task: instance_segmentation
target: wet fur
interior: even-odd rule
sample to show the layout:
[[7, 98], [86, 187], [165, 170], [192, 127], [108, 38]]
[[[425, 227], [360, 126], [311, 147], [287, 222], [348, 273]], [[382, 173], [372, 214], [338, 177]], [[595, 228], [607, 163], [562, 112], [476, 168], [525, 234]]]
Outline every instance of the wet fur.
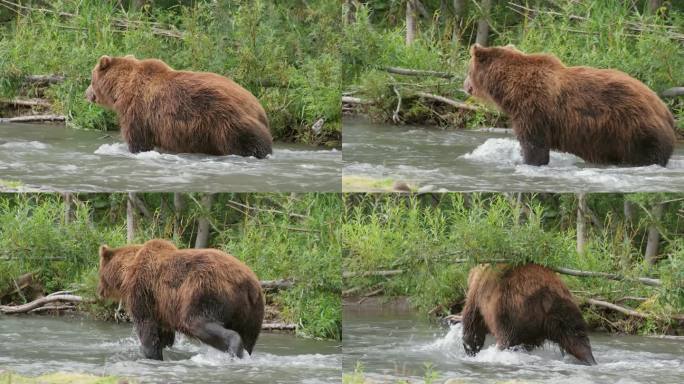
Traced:
[[263, 158], [272, 153], [272, 138], [266, 113], [257, 99], [248, 91], [228, 78], [212, 73], [202, 72], [176, 71], [158, 59], [138, 60], [132, 56], [118, 57], [102, 56], [93, 70], [91, 84], [86, 92], [86, 97], [91, 101], [113, 110], [118, 114], [122, 135], [132, 153], [151, 150], [157, 147], [165, 151], [180, 153], [203, 153], [213, 155], [237, 155]]
[[515, 267], [503, 265], [493, 266], [486, 265], [473, 268], [469, 273], [467, 298], [463, 312], [463, 343], [467, 354], [476, 355], [482, 347], [487, 333], [493, 334], [500, 349], [521, 346], [529, 350], [542, 345], [546, 339], [556, 343], [564, 350], [586, 364], [596, 364], [592, 354], [586, 326], [580, 311], [567, 288], [554, 272], [544, 267], [532, 264]]
[[247, 266], [232, 256], [216, 249], [178, 249], [170, 242], [163, 240], [151, 240], [142, 245], [130, 245], [119, 248], [100, 247], [100, 283], [98, 290], [100, 296], [113, 299], [123, 299], [136, 327], [146, 357], [161, 360], [163, 347], [173, 345], [175, 330], [218, 348], [242, 358], [242, 347], [251, 354], [261, 329], [264, 313], [264, 300], [259, 280]]
[[475, 96], [493, 103], [509, 116], [514, 132], [520, 143], [525, 164], [538, 165], [549, 164], [549, 149], [572, 153], [590, 163], [634, 166], [656, 165], [666, 166], [675, 145], [674, 117], [668, 108], [654, 92], [641, 82], [620, 71], [585, 67], [568, 67], [551, 54], [526, 54], [511, 47], [482, 47], [475, 44], [471, 49], [469, 73], [464, 83], [465, 90]]

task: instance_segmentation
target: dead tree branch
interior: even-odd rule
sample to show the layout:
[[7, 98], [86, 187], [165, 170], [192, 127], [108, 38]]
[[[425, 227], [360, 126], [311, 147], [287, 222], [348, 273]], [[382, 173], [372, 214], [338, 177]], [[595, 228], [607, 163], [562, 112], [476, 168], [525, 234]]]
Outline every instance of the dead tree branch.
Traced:
[[639, 282], [645, 285], [654, 286], [662, 286], [662, 282], [658, 279], [649, 278], [643, 277], [632, 278], [610, 273], [589, 271], [576, 270], [562, 267], [551, 267], [549, 268], [559, 273], [579, 277], [595, 277], [618, 281], [629, 280], [634, 280]]
[[437, 95], [424, 92], [417, 92], [414, 94], [420, 97], [431, 99], [436, 101], [450, 105], [456, 108], [473, 111], [481, 109], [476, 106]]
[[450, 73], [437, 71], [427, 70], [421, 70], [405, 68], [397, 67], [385, 67], [384, 70], [390, 73], [409, 76], [418, 76], [435, 77], [449, 79], [460, 79], [463, 77], [458, 75]]
[[684, 96], [684, 87], [673, 87], [661, 92], [660, 96], [666, 98], [671, 97]]
[[11, 314], [24, 313], [28, 312], [36, 308], [44, 306], [49, 303], [58, 302], [63, 302], [78, 303], [83, 301], [82, 296], [70, 295], [52, 295], [50, 296], [42, 297], [26, 304], [15, 306], [0, 306], [0, 312], [7, 314]]
[[65, 121], [65, 116], [61, 115], [31, 115], [29, 116], [22, 116], [7, 118], [0, 118], [0, 123], [17, 123], [40, 122], [56, 122]]

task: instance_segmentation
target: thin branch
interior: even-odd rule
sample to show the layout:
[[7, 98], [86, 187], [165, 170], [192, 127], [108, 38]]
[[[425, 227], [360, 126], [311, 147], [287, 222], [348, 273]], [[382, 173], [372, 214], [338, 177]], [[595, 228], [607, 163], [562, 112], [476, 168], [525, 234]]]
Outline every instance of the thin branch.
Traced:
[[399, 113], [401, 109], [402, 99], [400, 92], [397, 89], [393, 84], [392, 88], [397, 97], [397, 103], [396, 108], [393, 114], [392, 119], [395, 124], [399, 124], [401, 123], [401, 119], [399, 115]]
[[404, 270], [400, 269], [395, 270], [386, 270], [376, 271], [354, 272], [343, 272], [343, 278], [359, 277], [382, 276], [386, 277], [388, 276], [392, 276], [404, 273]]
[[407, 68], [395, 67], [387, 67], [383, 69], [387, 72], [401, 75], [412, 76], [422, 76], [443, 78], [450, 79], [459, 79], [463, 77], [452, 73], [443, 72], [428, 70], [420, 70]]
[[[232, 204], [240, 207], [259, 212], [277, 213], [280, 214], [287, 215], [291, 217], [303, 218], [307, 218], [309, 216], [293, 213], [285, 212], [273, 209], [267, 209], [259, 208], [240, 203], [236, 201], [232, 200], [228, 200], [227, 204], [230, 206]], [[235, 207], [230, 207], [233, 208]], [[240, 211], [243, 212], [245, 211]]]
[[658, 279], [649, 278], [643, 277], [632, 278], [610, 273], [589, 271], [576, 270], [562, 267], [548, 267], [551, 269], [559, 273], [573, 276], [582, 277], [596, 277], [619, 281], [628, 280], [626, 281], [632, 280], [637, 281], [645, 285], [654, 286], [662, 286], [662, 282]]

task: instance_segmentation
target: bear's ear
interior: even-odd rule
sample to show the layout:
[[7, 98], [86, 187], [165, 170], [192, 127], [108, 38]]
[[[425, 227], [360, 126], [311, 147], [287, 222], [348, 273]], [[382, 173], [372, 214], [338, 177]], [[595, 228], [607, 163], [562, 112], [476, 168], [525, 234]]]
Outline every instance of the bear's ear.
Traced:
[[104, 55], [100, 57], [98, 64], [100, 70], [104, 70], [108, 68], [111, 64], [112, 63], [112, 59], [110, 56]]
[[491, 60], [493, 52], [494, 52], [494, 48], [490, 48], [481, 46], [481, 45], [476, 43], [472, 46], [470, 51], [473, 58], [479, 63], [483, 64], [487, 63]]
[[101, 245], [99, 249], [99, 255], [101, 259], [105, 260], [109, 260], [111, 257], [113, 253], [107, 245]]

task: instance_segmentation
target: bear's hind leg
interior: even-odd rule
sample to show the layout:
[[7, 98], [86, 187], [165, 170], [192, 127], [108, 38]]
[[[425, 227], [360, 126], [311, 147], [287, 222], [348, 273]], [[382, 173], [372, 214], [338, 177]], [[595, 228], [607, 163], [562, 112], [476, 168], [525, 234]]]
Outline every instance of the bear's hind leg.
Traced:
[[197, 322], [192, 331], [192, 335], [207, 344], [224, 352], [228, 352], [239, 358], [243, 358], [244, 350], [242, 339], [238, 333], [232, 330], [225, 328], [220, 324], [215, 322]]
[[523, 160], [524, 164], [537, 166], [546, 165], [549, 163], [550, 157], [550, 149], [548, 148], [537, 146], [531, 143], [521, 141], [521, 148]]

